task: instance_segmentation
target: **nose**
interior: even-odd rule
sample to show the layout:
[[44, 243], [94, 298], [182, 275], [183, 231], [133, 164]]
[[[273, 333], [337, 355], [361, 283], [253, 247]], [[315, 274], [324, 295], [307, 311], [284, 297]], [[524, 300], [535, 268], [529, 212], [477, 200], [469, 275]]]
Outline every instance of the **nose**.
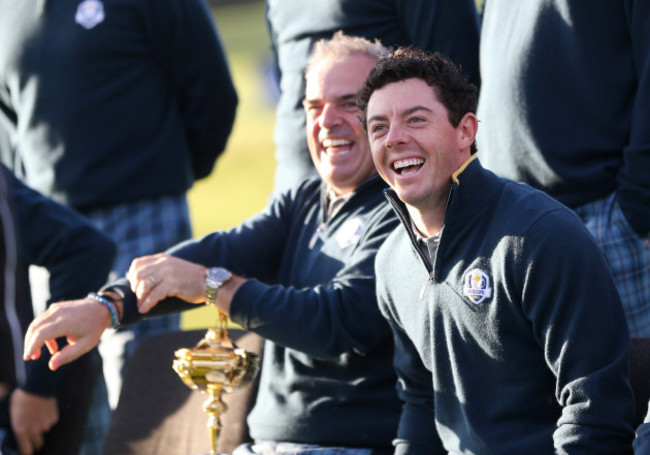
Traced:
[[319, 125], [323, 128], [329, 129], [341, 123], [341, 118], [335, 105], [330, 103], [326, 103], [323, 108], [320, 117], [319, 121]]
[[396, 122], [389, 127], [388, 131], [385, 136], [385, 147], [390, 148], [394, 148], [405, 143], [407, 141], [407, 137], [403, 129]]

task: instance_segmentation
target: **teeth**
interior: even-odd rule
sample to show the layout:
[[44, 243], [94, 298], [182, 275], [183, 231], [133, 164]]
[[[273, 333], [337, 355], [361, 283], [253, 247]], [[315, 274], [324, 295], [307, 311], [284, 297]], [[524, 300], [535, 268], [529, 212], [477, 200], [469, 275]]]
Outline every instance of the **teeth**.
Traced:
[[345, 139], [326, 139], [324, 140], [323, 141], [323, 146], [326, 147], [333, 147], [349, 145], [353, 142], [350, 141]]
[[418, 158], [411, 158], [409, 159], [408, 159], [397, 161], [394, 164], [395, 169], [398, 170], [405, 167], [411, 166], [415, 166], [420, 165], [424, 163], [424, 159]]

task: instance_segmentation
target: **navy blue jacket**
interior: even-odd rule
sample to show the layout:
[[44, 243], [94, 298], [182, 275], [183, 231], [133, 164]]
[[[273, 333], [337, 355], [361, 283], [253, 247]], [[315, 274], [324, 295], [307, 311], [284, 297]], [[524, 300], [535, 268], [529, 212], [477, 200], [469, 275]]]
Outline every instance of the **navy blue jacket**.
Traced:
[[635, 407], [628, 375], [628, 331], [620, 300], [603, 254], [577, 215], [545, 194], [526, 186], [498, 178], [474, 160], [457, 177], [452, 185], [441, 236], [432, 268], [416, 245], [405, 206], [391, 192], [390, 197], [405, 226], [393, 232], [377, 255], [378, 301], [396, 336], [395, 360], [401, 396], [405, 400], [396, 453], [425, 455], [455, 453], [484, 455], [625, 454], [631, 451]]
[[2, 197], [6, 197], [6, 204], [2, 204], [3, 232], [5, 236], [1, 245], [5, 256], [2, 286], [4, 291], [0, 300], [2, 336], [8, 340], [8, 344], [3, 344], [2, 368], [14, 373], [3, 379], [11, 381], [11, 375], [25, 391], [42, 395], [54, 395], [60, 371], [52, 372], [47, 365], [49, 354], [43, 348], [43, 356], [37, 361], [24, 363], [22, 359], [24, 331], [33, 318], [27, 271], [28, 265], [38, 265], [46, 268], [50, 274], [50, 297], [48, 304], [58, 301], [82, 298], [105, 283], [117, 249], [111, 240], [71, 209], [54, 202], [21, 183], [6, 167], [1, 166]]

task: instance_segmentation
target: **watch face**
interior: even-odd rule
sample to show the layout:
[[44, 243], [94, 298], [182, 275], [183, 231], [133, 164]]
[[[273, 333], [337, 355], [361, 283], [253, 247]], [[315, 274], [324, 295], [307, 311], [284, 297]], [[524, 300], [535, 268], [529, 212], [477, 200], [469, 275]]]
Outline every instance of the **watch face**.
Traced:
[[214, 283], [216, 285], [220, 285], [232, 277], [231, 272], [224, 268], [215, 267], [209, 269], [207, 273], [207, 280]]

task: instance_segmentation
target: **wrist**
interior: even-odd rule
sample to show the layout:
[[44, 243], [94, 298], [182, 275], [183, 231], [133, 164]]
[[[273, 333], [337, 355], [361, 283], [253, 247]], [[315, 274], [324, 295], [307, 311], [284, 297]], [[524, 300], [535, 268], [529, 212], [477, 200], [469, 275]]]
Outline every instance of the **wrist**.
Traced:
[[108, 310], [108, 314], [110, 318], [110, 322], [107, 326], [116, 329], [119, 327], [121, 318], [118, 311], [118, 307], [111, 295], [102, 295], [95, 293], [88, 293], [87, 298], [102, 305]]
[[218, 291], [222, 287], [231, 279], [233, 275], [229, 270], [219, 267], [214, 267], [205, 270], [205, 290], [204, 295], [205, 299], [205, 303], [212, 306], [216, 305]]
[[115, 307], [117, 314], [119, 323], [123, 322], [124, 312], [124, 303], [122, 297], [117, 293], [113, 291], [101, 291], [96, 294], [105, 298], [115, 305]]

